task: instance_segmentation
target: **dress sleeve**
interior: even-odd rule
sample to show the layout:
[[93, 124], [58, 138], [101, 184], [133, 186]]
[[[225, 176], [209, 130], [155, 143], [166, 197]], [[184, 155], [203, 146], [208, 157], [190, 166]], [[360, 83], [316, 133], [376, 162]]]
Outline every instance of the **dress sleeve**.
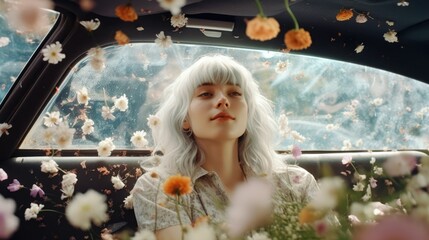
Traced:
[[303, 168], [295, 165], [288, 165], [286, 168], [279, 171], [277, 173], [281, 183], [281, 189], [285, 189], [290, 188], [295, 196], [295, 200], [299, 201], [303, 203], [307, 203], [314, 198], [315, 194], [319, 189], [317, 182], [312, 174]]
[[[178, 218], [178, 215], [175, 209], [175, 201], [169, 197], [166, 196], [162, 191], [162, 183], [160, 179], [151, 177], [147, 172], [138, 179], [132, 191], [134, 211], [139, 229], [145, 229], [154, 231], [173, 226], [180, 225]], [[179, 211], [182, 223], [186, 225], [190, 224], [190, 220], [184, 208], [179, 206]]]

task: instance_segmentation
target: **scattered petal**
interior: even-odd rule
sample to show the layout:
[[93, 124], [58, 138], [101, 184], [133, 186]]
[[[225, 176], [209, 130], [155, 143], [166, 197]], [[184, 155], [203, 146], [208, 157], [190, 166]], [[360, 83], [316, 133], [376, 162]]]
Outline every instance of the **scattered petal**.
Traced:
[[115, 39], [119, 45], [125, 45], [129, 43], [129, 39], [127, 35], [122, 32], [123, 31], [118, 30], [115, 35]]
[[98, 18], [94, 18], [96, 19], [92, 19], [89, 21], [80, 21], [80, 24], [85, 27], [87, 31], [91, 32], [95, 30], [100, 26], [100, 22]]
[[383, 36], [386, 41], [390, 43], [398, 42], [397, 32], [396, 32], [392, 30], [388, 30], [390, 31], [386, 33], [385, 32]]
[[8, 175], [7, 174], [3, 169], [4, 168], [0, 168], [0, 182], [8, 179]]
[[127, 4], [123, 5], [118, 5], [115, 9], [115, 15], [119, 17], [121, 20], [129, 22], [132, 22], [138, 19], [138, 16], [134, 8], [131, 4]]
[[10, 43], [10, 39], [7, 37], [0, 37], [0, 47], [4, 47], [8, 45]]
[[353, 13], [352, 9], [339, 9], [341, 10], [337, 13], [336, 18], [337, 21], [345, 21], [349, 20], [353, 17]]
[[357, 53], [361, 53], [363, 50], [365, 46], [362, 42], [361, 44], [356, 47], [354, 51]]
[[359, 23], [363, 23], [367, 22], [368, 19], [367, 18], [365, 14], [358, 14], [356, 17], [356, 22]]
[[185, 17], [185, 14], [179, 14], [171, 17], [170, 21], [172, 26], [176, 28], [180, 28], [185, 26], [187, 24], [188, 18]]
[[158, 34], [156, 34], [157, 39], [155, 39], [155, 42], [159, 47], [166, 48], [170, 47], [172, 44], [171, 36], [165, 36], [164, 31], [162, 31]]
[[0, 126], [0, 137], [4, 134], [9, 135], [8, 129], [11, 129], [12, 127], [12, 125], [7, 123], [1, 123]]

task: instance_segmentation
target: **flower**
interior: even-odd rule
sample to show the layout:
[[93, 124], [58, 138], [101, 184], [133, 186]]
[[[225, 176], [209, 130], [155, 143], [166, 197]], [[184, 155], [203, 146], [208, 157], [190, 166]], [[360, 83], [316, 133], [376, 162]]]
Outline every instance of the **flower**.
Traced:
[[88, 51], [88, 55], [90, 58], [90, 62], [93, 69], [99, 72], [105, 68], [105, 59], [104, 55], [105, 51], [101, 48], [99, 47], [95, 47], [97, 48], [92, 48], [89, 50]]
[[45, 193], [40, 187], [35, 184], [33, 184], [31, 189], [30, 192], [30, 196], [31, 196], [35, 198], [37, 195], [42, 198], [44, 197]]
[[89, 230], [91, 227], [91, 222], [98, 226], [107, 221], [109, 217], [107, 213], [106, 213], [108, 208], [105, 202], [106, 196], [99, 193], [91, 189], [84, 193], [77, 193], [72, 200], [66, 207], [65, 212], [66, 217], [72, 226], [79, 228], [83, 230]]
[[14, 200], [10, 199], [5, 199], [0, 193], [0, 220], [1, 218], [0, 225], [0, 239], [7, 239], [18, 229], [19, 223], [19, 218], [14, 215], [15, 210], [16, 208], [16, 204]]
[[62, 124], [56, 128], [56, 136], [55, 141], [59, 148], [65, 148], [70, 145], [71, 145], [75, 131], [77, 131], [73, 128], [70, 128], [67, 126], [63, 124]]
[[183, 27], [187, 24], [188, 18], [185, 17], [185, 14], [176, 14], [178, 15], [173, 15], [170, 20], [171, 24], [171, 26], [176, 27], [174, 28], [179, 28]]
[[31, 203], [29, 208], [26, 209], [24, 215], [25, 213], [25, 220], [36, 219], [38, 214], [40, 211], [44, 206], [43, 204], [39, 204]]
[[362, 42], [361, 44], [356, 47], [354, 51], [357, 53], [361, 53], [363, 50], [365, 46]]
[[156, 34], [156, 37], [155, 42], [159, 47], [166, 48], [170, 47], [172, 45], [172, 41], [170, 36], [165, 36], [164, 31], [162, 31], [158, 34]]
[[287, 67], [288, 67], [289, 63], [288, 61], [279, 61], [276, 65], [275, 71], [277, 72], [275, 73], [281, 73], [285, 71], [286, 71]]
[[297, 145], [293, 145], [292, 150], [291, 149], [292, 154], [295, 159], [298, 159], [302, 154], [301, 148]]
[[100, 26], [100, 22], [98, 18], [94, 18], [96, 19], [92, 19], [89, 21], [80, 21], [80, 24], [85, 27], [87, 31], [91, 32], [95, 30]]
[[251, 178], [246, 182], [237, 186], [231, 197], [231, 201], [226, 210], [226, 224], [230, 238], [239, 237], [251, 230], [261, 225], [267, 221], [271, 215], [273, 203], [272, 201], [273, 193], [273, 189], [271, 184], [263, 179], [255, 178]]
[[90, 134], [94, 132], [94, 121], [90, 119], [86, 119], [82, 127], [81, 128], [84, 135], [86, 135]]
[[19, 190], [23, 187], [17, 179], [13, 179], [13, 182], [12, 183], [8, 185], [7, 189], [11, 192], [14, 192]]
[[66, 56], [65, 54], [61, 53], [62, 49], [62, 46], [58, 41], [54, 43], [46, 46], [41, 52], [42, 52], [44, 57], [43, 60], [44, 61], [48, 61], [48, 63], [53, 64], [57, 64], [57, 63], [62, 61]]
[[134, 208], [133, 203], [133, 195], [131, 194], [129, 195], [124, 199], [123, 204], [124, 202], [124, 207], [127, 209], [132, 209]]
[[78, 180], [76, 174], [72, 173], [69, 172], [69, 173], [64, 174], [62, 178], [63, 178], [62, 183], [61, 181], [62, 188], [61, 190], [63, 194], [62, 193], [61, 199], [69, 198], [72, 197], [72, 196], [74, 192], [74, 186]]
[[0, 37], [0, 47], [4, 47], [8, 45], [10, 43], [10, 39], [7, 37]]
[[111, 155], [111, 152], [115, 149], [115, 145], [113, 143], [113, 139], [111, 138], [106, 138], [106, 139], [100, 142], [97, 149], [98, 155], [99, 156], [103, 157], [107, 157]]
[[104, 120], [111, 119], [109, 120], [114, 120], [115, 118], [115, 116], [113, 114], [113, 110], [112, 110], [107, 106], [102, 106], [102, 116]]
[[112, 176], [111, 179], [112, 184], [113, 182], [113, 187], [117, 190], [119, 190], [125, 187], [125, 185], [121, 179], [119, 175], [117, 176]]
[[8, 175], [7, 174], [3, 169], [4, 168], [0, 168], [0, 181], [4, 181], [4, 180], [8, 179]]
[[344, 165], [348, 165], [352, 163], [352, 157], [351, 155], [347, 155], [343, 157], [342, 160], [342, 164]]
[[171, 176], [167, 179], [163, 185], [163, 191], [167, 194], [173, 196], [179, 196], [188, 194], [192, 192], [191, 180], [190, 177], [178, 175], [174, 175], [176, 176]]
[[132, 238], [131, 236], [131, 240], [156, 240], [156, 236], [155, 235], [152, 231], [144, 229], [142, 229], [135, 233], [135, 234]]
[[170, 11], [172, 15], [176, 15], [180, 13], [181, 11], [181, 7], [182, 7], [186, 4], [186, 0], [157, 0], [160, 4], [161, 8], [165, 9]]
[[88, 91], [86, 87], [83, 87], [75, 93], [77, 93], [77, 100], [79, 104], [84, 104], [85, 106], [89, 104], [88, 103], [91, 98], [89, 98], [88, 93]]
[[57, 173], [58, 171], [58, 164], [52, 159], [48, 159], [50, 160], [43, 160], [41, 166], [41, 171], [45, 173]]
[[352, 9], [339, 9], [341, 10], [337, 13], [336, 18], [337, 21], [345, 21], [349, 20], [353, 17], [353, 13]]
[[4, 134], [9, 135], [8, 129], [12, 128], [12, 125], [7, 123], [1, 123], [0, 126], [0, 137]]
[[268, 234], [269, 233], [263, 232], [255, 232], [257, 233], [253, 233], [252, 236], [248, 236], [246, 240], [271, 240], [271, 239]]
[[47, 127], [52, 127], [56, 125], [59, 125], [60, 122], [62, 122], [62, 117], [61, 119], [59, 111], [55, 111], [50, 113], [49, 112], [45, 113], [49, 116], [45, 117], [44, 118], [44, 125]]
[[276, 37], [280, 31], [280, 26], [276, 19], [274, 18], [269, 18], [258, 15], [258, 16], [247, 22], [246, 30], [246, 34], [250, 39], [254, 40], [265, 41], [270, 40]]
[[137, 131], [133, 133], [133, 135], [130, 140], [133, 144], [136, 147], [140, 148], [144, 148], [146, 145], [147, 147], [148, 141], [145, 139], [146, 133], [143, 129], [142, 131]]
[[400, 0], [397, 4], [397, 6], [401, 6], [404, 7], [409, 6], [409, 2], [408, 2], [405, 0]]
[[368, 19], [367, 18], [365, 14], [358, 14], [355, 19], [357, 23], [363, 23], [367, 22]]
[[118, 5], [115, 9], [115, 15], [119, 17], [121, 20], [129, 22], [132, 22], [138, 19], [138, 16], [134, 8], [131, 4], [127, 4], [123, 5]]
[[147, 125], [152, 129], [156, 128], [160, 123], [160, 121], [159, 117], [150, 114], [148, 118], [147, 119]]
[[389, 30], [389, 31], [383, 34], [384, 39], [388, 42], [391, 43], [398, 42], [397, 32], [393, 31], [394, 30]]
[[417, 162], [414, 156], [400, 155], [398, 156], [390, 157], [383, 163], [383, 167], [387, 175], [390, 176], [394, 177], [401, 176], [410, 175], [412, 171], [416, 166]]
[[128, 99], [125, 94], [124, 95], [118, 98], [114, 97], [113, 100], [114, 100], [114, 104], [115, 108], [119, 109], [122, 112], [126, 111], [128, 108]]
[[290, 30], [285, 34], [284, 39], [287, 49], [292, 50], [302, 50], [308, 48], [312, 43], [310, 33], [301, 28], [297, 30], [295, 29]]
[[123, 31], [117, 30], [119, 31], [116, 31], [115, 35], [115, 39], [119, 45], [125, 45], [129, 43], [129, 39], [127, 35], [122, 32]]

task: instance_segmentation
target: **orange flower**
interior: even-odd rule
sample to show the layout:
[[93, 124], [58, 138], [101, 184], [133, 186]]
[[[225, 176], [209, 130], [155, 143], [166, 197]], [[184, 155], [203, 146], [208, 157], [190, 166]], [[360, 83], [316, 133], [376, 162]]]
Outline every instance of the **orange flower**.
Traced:
[[132, 22], [138, 19], [138, 16], [135, 10], [132, 5], [128, 4], [124, 5], [118, 5], [115, 9], [115, 15], [119, 17], [121, 20], [129, 22]]
[[353, 16], [353, 11], [350, 9], [342, 9], [337, 13], [336, 18], [339, 21], [345, 21], [350, 20]]
[[272, 18], [261, 17], [259, 15], [247, 22], [246, 33], [246, 34], [250, 39], [255, 40], [264, 41], [272, 39], [276, 37], [280, 31], [280, 26], [276, 19]]
[[310, 33], [301, 28], [297, 30], [295, 29], [290, 30], [285, 34], [284, 39], [285, 44], [287, 48], [287, 49], [294, 50], [300, 50], [308, 48], [312, 43]]
[[163, 189], [166, 194], [174, 196], [179, 196], [188, 194], [192, 192], [191, 179], [186, 176], [177, 175], [173, 176], [170, 176], [165, 182], [163, 186]]
[[299, 222], [302, 224], [312, 223], [319, 219], [321, 219], [323, 216], [320, 211], [315, 210], [313, 207], [305, 206], [300, 212], [298, 218], [299, 216]]
[[116, 31], [115, 38], [115, 39], [119, 45], [124, 45], [128, 43], [129, 43], [129, 39], [128, 36], [121, 31], [119, 30], [120, 31]]

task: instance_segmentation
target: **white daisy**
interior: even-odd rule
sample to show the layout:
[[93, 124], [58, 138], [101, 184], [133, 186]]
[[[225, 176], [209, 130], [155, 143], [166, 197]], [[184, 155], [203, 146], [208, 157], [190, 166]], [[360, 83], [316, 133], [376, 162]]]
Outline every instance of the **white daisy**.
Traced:
[[57, 64], [57, 63], [62, 61], [66, 56], [65, 54], [61, 53], [62, 49], [62, 45], [57, 41], [58, 42], [46, 46], [46, 48], [42, 49], [43, 57], [44, 55], [43, 61], [47, 61], [52, 64]]
[[365, 46], [362, 42], [361, 44], [356, 47], [354, 51], [357, 53], [361, 53], [363, 50]]
[[111, 181], [113, 185], [113, 187], [117, 190], [119, 190], [125, 187], [125, 185], [121, 179], [119, 175], [117, 176], [113, 176], [111, 177]]
[[8, 45], [10, 43], [10, 39], [7, 37], [0, 37], [0, 47], [4, 47]]
[[384, 36], [384, 38], [387, 42], [392, 43], [398, 42], [397, 32], [396, 32], [392, 30], [387, 31], [389, 32], [384, 33], [383, 38]]
[[185, 17], [185, 14], [178, 14], [173, 16], [172, 16], [170, 20], [172, 26], [176, 28], [180, 28], [185, 26], [187, 24], [188, 18]]
[[113, 110], [112, 110], [107, 106], [102, 106], [102, 116], [104, 120], [111, 119], [109, 120], [114, 120], [115, 118], [115, 116], [113, 114]]
[[98, 18], [94, 18], [96, 19], [92, 19], [89, 21], [80, 21], [80, 24], [86, 28], [86, 30], [90, 32], [95, 30], [100, 26], [100, 22]]
[[90, 134], [94, 132], [94, 121], [90, 119], [86, 119], [82, 127], [81, 128], [84, 135], [86, 135]]
[[63, 120], [60, 116], [60, 115], [59, 111], [55, 111], [50, 113], [49, 112], [45, 113], [49, 116], [46, 117], [45, 115], [44, 120], [44, 125], [48, 127], [52, 127], [56, 125], [59, 125]]
[[79, 228], [83, 230], [89, 230], [91, 227], [91, 222], [98, 226], [105, 222], [109, 219], [107, 212], [108, 208], [106, 202], [106, 196], [95, 191], [91, 189], [84, 194], [80, 193], [76, 194], [72, 200], [67, 206], [65, 212], [66, 217], [72, 226]]
[[133, 133], [133, 135], [130, 140], [133, 144], [135, 147], [140, 148], [144, 148], [146, 145], [147, 147], [148, 141], [145, 139], [146, 133], [143, 129], [142, 131], [137, 131]]
[[113, 139], [111, 138], [106, 138], [106, 139], [100, 142], [97, 149], [98, 155], [99, 156], [103, 157], [107, 157], [111, 155], [111, 152], [115, 149], [115, 145], [113, 143]]
[[75, 129], [73, 128], [69, 128], [69, 127], [65, 125], [60, 125], [56, 130], [55, 142], [59, 147], [60, 148], [65, 148], [70, 145], [72, 144], [73, 137], [75, 132]]
[[170, 11], [172, 15], [176, 15], [180, 13], [181, 12], [181, 8], [186, 4], [186, 0], [157, 0], [160, 4], [160, 5], [163, 9], [168, 10]]
[[0, 126], [0, 137], [4, 134], [9, 135], [8, 129], [11, 129], [12, 127], [12, 125], [7, 123], [1, 123]]
[[88, 91], [86, 87], [83, 87], [75, 93], [77, 93], [77, 100], [79, 104], [84, 104], [85, 106], [88, 105], [90, 99], [91, 99], [88, 94]]
[[158, 34], [156, 34], [157, 39], [155, 39], [155, 42], [159, 47], [166, 48], [170, 47], [172, 44], [171, 36], [165, 36], [164, 31], [162, 31]]
[[127, 110], [128, 108], [128, 99], [125, 94], [124, 95], [116, 99], [116, 97], [113, 97], [114, 103], [115, 108], [116, 108], [123, 112]]
[[147, 119], [147, 125], [152, 129], [156, 128], [160, 123], [160, 121], [159, 117], [158, 117], [154, 115], [149, 115], [149, 117]]
[[33, 218], [36, 219], [38, 214], [40, 211], [44, 206], [43, 204], [39, 204], [31, 203], [29, 208], [26, 209], [24, 215], [25, 213], [25, 220], [27, 220], [27, 221]]

